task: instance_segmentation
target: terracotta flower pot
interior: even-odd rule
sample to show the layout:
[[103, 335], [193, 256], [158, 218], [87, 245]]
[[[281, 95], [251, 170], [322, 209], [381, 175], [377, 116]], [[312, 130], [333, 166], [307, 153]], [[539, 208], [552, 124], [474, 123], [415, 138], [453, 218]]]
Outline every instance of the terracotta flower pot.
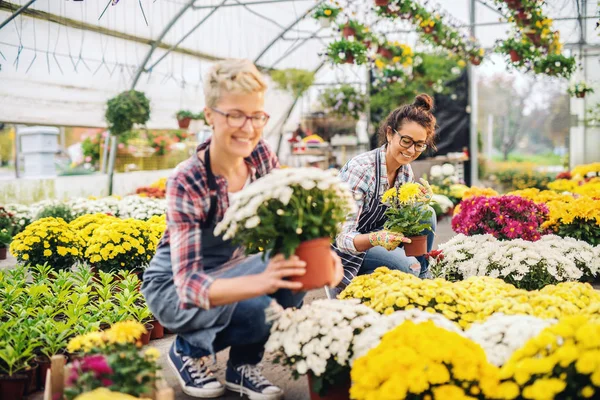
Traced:
[[424, 33], [428, 34], [432, 33], [434, 28], [431, 26], [425, 26], [423, 29]]
[[342, 30], [342, 34], [344, 38], [348, 38], [351, 36], [355, 36], [356, 34], [356, 33], [355, 29], [354, 29], [349, 26], [344, 26]]
[[51, 361], [45, 356], [36, 356], [35, 361], [38, 365], [37, 374], [38, 388], [44, 388], [46, 383], [46, 377], [48, 369], [50, 369], [51, 365]]
[[377, 53], [384, 57], [388, 59], [392, 59], [393, 57], [393, 53], [388, 49], [383, 47], [379, 47], [377, 51]]
[[25, 374], [14, 374], [9, 376], [7, 375], [0, 375], [0, 399], [20, 400], [24, 398], [25, 390], [28, 384], [28, 376]]
[[577, 94], [576, 92], [576, 97], [579, 98], [585, 98], [586, 93], [584, 92], [578, 92]]
[[351, 53], [346, 53], [345, 63], [348, 64], [353, 64], [354, 62], [354, 55]]
[[145, 323], [146, 333], [142, 335], [141, 339], [142, 345], [148, 345], [150, 341], [151, 333], [154, 327], [151, 323]]
[[375, 0], [375, 5], [380, 7], [387, 6], [389, 4], [389, 0]]
[[27, 370], [23, 371], [29, 380], [25, 389], [25, 395], [30, 394], [36, 392], [38, 388], [38, 381], [37, 377], [38, 371], [38, 365], [36, 362], [32, 362]]
[[307, 241], [301, 243], [296, 250], [295, 253], [300, 259], [306, 262], [306, 273], [302, 276], [289, 278], [293, 281], [303, 282], [303, 290], [309, 290], [326, 286], [334, 278], [334, 268], [333, 259], [331, 253], [331, 239], [326, 237]]
[[519, 0], [505, 0], [505, 2], [508, 7], [508, 8], [515, 9], [519, 8], [521, 4], [521, 1]]
[[471, 57], [470, 61], [473, 65], [477, 66], [480, 65], [481, 61], [481, 59], [477, 57]]
[[185, 117], [187, 118], [179, 119], [178, 120], [178, 124], [180, 129], [188, 129], [191, 122], [191, 118], [189, 117]]
[[413, 242], [409, 243], [404, 243], [404, 249], [407, 256], [421, 256], [427, 253], [427, 235], [423, 235], [419, 236], [408, 237]]
[[532, 32], [528, 32], [530, 33], [526, 33], [526, 36], [537, 46], [541, 45], [541, 37], [538, 33]]
[[527, 23], [529, 20], [525, 11], [521, 9], [515, 15], [515, 19], [521, 23]]
[[307, 376], [308, 376], [308, 381], [310, 396], [311, 400], [349, 400], [350, 385], [351, 386], [349, 377], [345, 382], [339, 384], [339, 386], [330, 387], [325, 394], [321, 396], [317, 393], [313, 391], [313, 382], [314, 378], [312, 373], [309, 372]]
[[7, 257], [7, 248], [5, 247], [0, 247], [0, 260], [5, 260]]
[[510, 50], [510, 52], [509, 52], [511, 60], [513, 63], [518, 62], [521, 60], [521, 56], [515, 51], [517, 50]]
[[150, 324], [152, 324], [153, 328], [151, 331], [150, 339], [152, 340], [156, 339], [160, 339], [164, 337], [164, 328], [159, 321], [155, 320], [151, 321]]

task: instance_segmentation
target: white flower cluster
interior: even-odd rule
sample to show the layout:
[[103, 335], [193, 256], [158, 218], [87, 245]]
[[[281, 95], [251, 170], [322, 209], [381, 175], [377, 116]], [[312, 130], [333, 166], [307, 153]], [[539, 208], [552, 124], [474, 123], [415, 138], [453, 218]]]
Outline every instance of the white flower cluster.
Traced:
[[432, 202], [434, 202], [438, 204], [444, 214], [448, 213], [454, 206], [452, 202], [447, 196], [439, 194], [433, 194], [432, 198]]
[[351, 360], [351, 365], [359, 358], [367, 354], [369, 350], [378, 346], [383, 336], [389, 331], [400, 325], [406, 321], [411, 321], [417, 324], [427, 321], [431, 321], [438, 327], [463, 335], [463, 332], [460, 327], [442, 315], [436, 313], [432, 313], [417, 309], [410, 309], [412, 310], [397, 311], [391, 314], [382, 317], [368, 328], [354, 338], [354, 353]]
[[122, 198], [119, 203], [119, 217], [124, 219], [131, 218], [142, 220], [146, 220], [155, 215], [161, 215], [166, 214], [167, 205], [166, 204], [166, 200], [162, 199], [158, 199], [133, 195]]
[[501, 313], [497, 313], [488, 318], [485, 322], [474, 323], [465, 333], [467, 337], [480, 345], [484, 350], [489, 361], [493, 364], [500, 367], [505, 364], [514, 352], [525, 345], [528, 340], [538, 335], [542, 330], [557, 322], [552, 319], [546, 320], [531, 316], [523, 315], [505, 315]]
[[66, 204], [72, 209], [73, 213], [77, 216], [88, 214], [94, 214], [98, 213], [109, 214], [116, 216], [118, 215], [118, 199], [113, 197], [108, 197], [104, 198], [98, 199], [76, 198], [69, 200]]
[[288, 168], [284, 169], [278, 169], [252, 183], [241, 191], [232, 195], [230, 199], [231, 203], [224, 216], [223, 220], [216, 225], [214, 235], [220, 235], [224, 232], [224, 240], [231, 239], [242, 225], [247, 229], [252, 229], [260, 224], [260, 218], [256, 215], [260, 206], [273, 199], [279, 200], [284, 206], [288, 205], [294, 194], [294, 187], [300, 187], [305, 190], [311, 190], [317, 188], [324, 191], [329, 190], [333, 191], [339, 199], [339, 206], [347, 208], [347, 214], [356, 212], [356, 204], [351, 192], [344, 183], [339, 180], [336, 171], [326, 170], [315, 168]]
[[593, 246], [583, 241], [551, 235], [542, 236], [541, 240], [534, 242], [527, 241], [520, 239], [501, 241], [490, 235], [479, 235], [467, 236], [460, 234], [438, 247], [443, 253], [443, 260], [433, 259], [430, 266], [437, 271], [439, 276], [446, 276], [450, 273], [457, 273], [465, 279], [471, 276], [490, 276], [496, 278], [504, 278], [509, 276], [518, 282], [534, 271], [544, 270], [558, 282], [579, 280], [584, 275], [597, 276], [600, 270], [600, 246]]
[[377, 322], [382, 317], [370, 308], [353, 300], [317, 300], [299, 309], [285, 309], [274, 323], [271, 329], [271, 334], [265, 347], [267, 352], [276, 352], [286, 360], [284, 363], [293, 366], [297, 373], [302, 375], [310, 371], [316, 376], [320, 376], [325, 373], [328, 360], [333, 359], [341, 366], [347, 366], [353, 353], [353, 341], [357, 333]]
[[7, 204], [4, 206], [6, 210], [13, 214], [13, 218], [19, 226], [19, 230], [24, 229], [32, 220], [34, 216], [29, 206], [13, 203], [11, 204]]
[[430, 170], [430, 176], [433, 178], [441, 178], [452, 177], [456, 175], [456, 169], [453, 164], [447, 163], [446, 163], [442, 165], [433, 165]]

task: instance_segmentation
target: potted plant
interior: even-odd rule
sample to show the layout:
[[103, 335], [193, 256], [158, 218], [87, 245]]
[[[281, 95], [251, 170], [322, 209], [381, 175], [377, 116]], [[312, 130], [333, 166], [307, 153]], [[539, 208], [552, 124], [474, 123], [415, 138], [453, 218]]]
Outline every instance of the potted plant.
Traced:
[[329, 114], [343, 118], [349, 117], [355, 120], [359, 120], [361, 113], [365, 112], [367, 101], [366, 96], [363, 94], [352, 85], [340, 85], [342, 86], [328, 88], [322, 92], [319, 98], [319, 102], [326, 112]]
[[290, 68], [291, 69], [275, 70], [271, 71], [271, 77], [279, 89], [286, 91], [293, 95], [295, 97], [300, 97], [313, 85], [315, 78], [315, 72], [300, 69]]
[[333, 238], [337, 235], [340, 225], [355, 208], [355, 202], [350, 192], [331, 171], [325, 171], [315, 168], [289, 168], [276, 170], [254, 182], [236, 195], [222, 220], [215, 228], [215, 235], [223, 235], [224, 240], [233, 239], [234, 243], [243, 245], [248, 254], [263, 252], [263, 258], [267, 254], [282, 254], [287, 258], [294, 254], [307, 263], [305, 275], [293, 279], [303, 283], [306, 290], [326, 285], [333, 277], [333, 263], [330, 246]]
[[326, 28], [330, 26], [332, 22], [336, 19], [341, 10], [338, 8], [329, 4], [320, 4], [314, 11], [312, 15], [314, 19], [316, 19], [319, 23], [322, 28]]
[[411, 239], [411, 243], [405, 243], [404, 248], [407, 256], [420, 256], [427, 253], [427, 235], [423, 235], [423, 231], [432, 229], [430, 224], [423, 222], [432, 216], [432, 211], [429, 205], [430, 199], [423, 198], [423, 191], [428, 184], [424, 180], [422, 185], [415, 183], [405, 183], [397, 188], [392, 188], [385, 192], [381, 201], [389, 206], [385, 213], [388, 218], [384, 224], [384, 228], [391, 231], [401, 233], [406, 237]]
[[178, 123], [180, 129], [188, 129], [191, 121], [194, 117], [194, 113], [190, 111], [186, 110], [181, 110], [176, 113], [176, 116]]
[[67, 400], [72, 400], [81, 394], [101, 387], [110, 386], [111, 390], [137, 397], [151, 395], [156, 381], [159, 368], [157, 361], [160, 354], [157, 349], [151, 348], [140, 353], [138, 344], [142, 336], [146, 331], [143, 325], [134, 321], [117, 322], [108, 330], [101, 332], [93, 332], [73, 338], [69, 343], [67, 348], [69, 352], [79, 354], [81, 358], [67, 366], [66, 381], [64, 394]]
[[568, 90], [569, 95], [574, 96], [578, 98], [584, 98], [587, 92], [588, 93], [594, 93], [594, 92], [593, 88], [589, 87], [586, 83], [582, 81], [583, 82], [578, 82], [571, 84]]
[[538, 57], [541, 55], [539, 48], [533, 45], [528, 39], [522, 38], [511, 37], [501, 42], [500, 42], [496, 48], [497, 51], [506, 54], [510, 56], [511, 61], [514, 65], [521, 66], [525, 65], [525, 63]]
[[[353, 356], [354, 338], [382, 317], [371, 309], [355, 300], [317, 300], [299, 309], [285, 309], [273, 324], [270, 337], [265, 346], [266, 351], [275, 353], [276, 361], [292, 369], [292, 376], [296, 379], [304, 375], [308, 375], [310, 398], [314, 400], [336, 400], [349, 398], [350, 382], [350, 361]], [[305, 327], [310, 325], [311, 329]]]
[[7, 248], [10, 244], [12, 237], [9, 232], [6, 228], [2, 228], [1, 230], [0, 228], [0, 260], [3, 260], [7, 258]]
[[328, 47], [327, 54], [334, 64], [350, 63], [348, 64], [356, 63], [358, 66], [367, 62], [367, 48], [364, 44], [357, 41], [350, 41], [342, 38], [341, 40], [330, 43]]
[[34, 356], [34, 350], [39, 343], [27, 332], [22, 320], [19, 318], [13, 318], [3, 322], [0, 325], [0, 336], [2, 345], [0, 347], [0, 398], [5, 399], [18, 400], [23, 399], [24, 394], [29, 384], [30, 379], [26, 373]]
[[543, 73], [552, 76], [558, 76], [566, 78], [569, 78], [576, 68], [576, 61], [574, 57], [566, 57], [561, 54], [550, 54], [535, 61], [534, 66], [534, 71], [537, 73]]
[[368, 30], [366, 26], [362, 24], [355, 20], [350, 19], [344, 24], [342, 24], [338, 27], [341, 29], [343, 37], [347, 39], [353, 37], [358, 41], [364, 40]]
[[132, 130], [135, 124], [146, 124], [150, 117], [150, 102], [143, 92], [131, 90], [122, 93], [108, 101], [105, 116], [111, 134], [118, 136]]

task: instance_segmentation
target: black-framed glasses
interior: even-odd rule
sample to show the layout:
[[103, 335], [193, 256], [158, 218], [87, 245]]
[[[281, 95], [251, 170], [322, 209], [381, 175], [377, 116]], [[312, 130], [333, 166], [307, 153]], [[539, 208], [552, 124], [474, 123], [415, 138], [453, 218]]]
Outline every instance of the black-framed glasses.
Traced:
[[399, 135], [400, 138], [399, 143], [401, 147], [408, 149], [412, 146], [414, 145], [415, 147], [415, 151], [420, 152], [425, 151], [423, 150], [427, 149], [427, 144], [422, 142], [418, 142], [414, 141], [411, 137], [402, 135], [399, 134], [399, 132], [394, 129], [392, 130]]
[[225, 112], [211, 107], [211, 111], [212, 110], [226, 117], [226, 121], [229, 126], [233, 128], [239, 128], [243, 127], [247, 120], [250, 120], [253, 127], [257, 129], [263, 128], [267, 123], [270, 117], [269, 115], [263, 112], [258, 113], [248, 116], [243, 113], [239, 111]]

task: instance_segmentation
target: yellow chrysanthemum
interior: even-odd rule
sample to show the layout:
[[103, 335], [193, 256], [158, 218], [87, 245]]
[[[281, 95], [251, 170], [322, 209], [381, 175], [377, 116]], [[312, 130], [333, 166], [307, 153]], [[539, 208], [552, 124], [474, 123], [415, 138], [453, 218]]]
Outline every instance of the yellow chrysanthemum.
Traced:
[[106, 338], [107, 342], [114, 344], [118, 344], [135, 343], [142, 338], [140, 337], [147, 332], [143, 324], [135, 321], [124, 321], [113, 324], [109, 330], [105, 331]]

